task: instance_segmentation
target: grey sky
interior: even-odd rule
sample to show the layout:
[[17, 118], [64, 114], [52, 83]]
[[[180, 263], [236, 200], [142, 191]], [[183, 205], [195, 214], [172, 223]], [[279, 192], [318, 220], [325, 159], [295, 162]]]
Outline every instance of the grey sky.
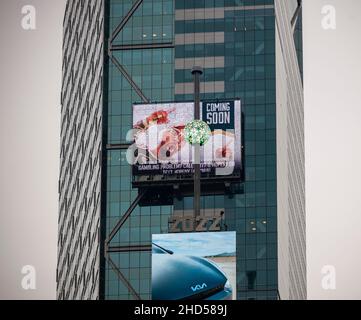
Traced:
[[[0, 168], [0, 259], [1, 266], [0, 279], [0, 298], [39, 299], [55, 299], [55, 278], [57, 247], [57, 191], [60, 125], [60, 109], [62, 21], [65, 1], [31, 0], [27, 1], [9, 0], [1, 0], [0, 5], [0, 71], [1, 104], [0, 109], [0, 145], [1, 149]], [[21, 7], [31, 3], [37, 9], [37, 29], [33, 31], [24, 31], [21, 26]], [[33, 265], [37, 272], [37, 290], [26, 291], [21, 288], [21, 268], [25, 265]]]
[[[360, 36], [361, 24], [360, 14], [361, 10], [361, 0], [336, 0], [330, 1], [306, 0], [304, 5], [305, 15], [304, 33], [305, 99], [306, 170], [307, 253], [308, 265], [308, 298], [332, 299], [337, 298], [361, 299], [361, 280], [359, 272], [361, 268], [361, 258], [359, 246], [361, 242], [361, 189], [360, 185], [361, 177], [361, 110], [360, 106], [361, 96], [361, 62], [360, 58], [361, 46]], [[330, 4], [336, 7], [337, 30], [324, 30], [321, 26], [321, 7]], [[333, 265], [336, 269], [336, 290], [323, 290], [321, 286], [321, 268], [325, 265]]]
[[[1, 0], [0, 5], [0, 149], [0, 298], [37, 299], [54, 299], [57, 244], [57, 191], [59, 144], [62, 22], [65, 0]], [[360, 250], [358, 246], [361, 242], [361, 184], [361, 124], [361, 61], [360, 57], [361, 0], [304, 0], [304, 63], [305, 86], [306, 166], [307, 252], [308, 266], [308, 298], [313, 299], [343, 298], [361, 299], [361, 282], [359, 274], [361, 267]], [[27, 32], [21, 28], [21, 7], [29, 4], [35, 6], [37, 13], [37, 30]], [[21, 268], [25, 265], [33, 265], [37, 272], [37, 290], [26, 291], [21, 288]], [[335, 5], [337, 17], [337, 30], [325, 30], [321, 28], [322, 5]], [[324, 290], [321, 285], [322, 276], [321, 270], [324, 265], [336, 266], [336, 290]]]

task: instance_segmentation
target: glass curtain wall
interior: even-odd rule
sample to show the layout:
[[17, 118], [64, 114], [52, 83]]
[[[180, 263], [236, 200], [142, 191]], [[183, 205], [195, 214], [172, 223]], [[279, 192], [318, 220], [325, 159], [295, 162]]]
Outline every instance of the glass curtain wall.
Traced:
[[[243, 179], [238, 183], [233, 183], [229, 194], [202, 196], [202, 208], [224, 210], [227, 231], [237, 231], [237, 299], [277, 299], [277, 236], [276, 147], [275, 46], [275, 15], [272, 0], [143, 0], [113, 41], [114, 48], [113, 57], [123, 68], [123, 74], [115, 63], [108, 58], [107, 82], [108, 92], [107, 110], [108, 124], [107, 145], [119, 145], [126, 142], [126, 135], [132, 124], [132, 103], [144, 101], [144, 97], [154, 102], [193, 100], [193, 94], [187, 90], [192, 79], [188, 65], [197, 58], [203, 58], [204, 72], [201, 81], [205, 83], [201, 98], [206, 99], [240, 98], [242, 103], [242, 128]], [[105, 299], [151, 299], [151, 253], [147, 251], [109, 253], [120, 272], [120, 276], [107, 262], [105, 276]], [[152, 233], [168, 233], [168, 219], [173, 211], [192, 210], [193, 200], [190, 196], [182, 199], [174, 199], [172, 205], [156, 206], [137, 206], [112, 240], [111, 245], [118, 246], [150, 245]], [[106, 209], [106, 234], [110, 232], [137, 196], [138, 190], [132, 187], [131, 166], [127, 163], [125, 155], [126, 149], [109, 148], [107, 156]], [[110, 0], [107, 15], [110, 37], [138, 0]], [[143, 48], [137, 45], [158, 44], [158, 46]], [[188, 14], [202, 10], [212, 14]], [[141, 89], [142, 97], [135, 88]]]

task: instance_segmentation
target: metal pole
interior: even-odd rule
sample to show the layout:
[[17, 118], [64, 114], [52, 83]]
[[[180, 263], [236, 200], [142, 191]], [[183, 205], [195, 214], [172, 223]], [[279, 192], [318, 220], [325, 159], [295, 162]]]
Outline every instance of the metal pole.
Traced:
[[[194, 206], [194, 223], [196, 222], [196, 218], [200, 215], [200, 200], [201, 190], [200, 186], [201, 180], [200, 182], [201, 177], [200, 166], [200, 145], [195, 143], [194, 148]], [[203, 72], [202, 68], [197, 66], [193, 66], [192, 73], [194, 81], [194, 120], [200, 120], [200, 76]]]

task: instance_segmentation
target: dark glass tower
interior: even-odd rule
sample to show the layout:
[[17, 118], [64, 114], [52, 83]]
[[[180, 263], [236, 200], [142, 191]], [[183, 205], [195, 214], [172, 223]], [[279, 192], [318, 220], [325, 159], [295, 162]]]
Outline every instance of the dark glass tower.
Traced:
[[224, 211], [227, 231], [236, 231], [237, 259], [237, 299], [306, 299], [306, 285], [303, 108], [302, 65], [302, 3], [295, 0], [119, 0], [96, 1], [68, 0], [64, 21], [64, 58], [63, 69], [61, 154], [58, 277], [58, 299], [86, 298], [115, 299], [151, 299], [151, 257], [150, 246], [152, 234], [168, 233], [170, 220], [174, 214], [183, 214], [193, 208], [192, 196], [176, 196], [165, 188], [161, 193], [161, 199], [144, 195], [143, 189], [134, 188], [131, 168], [125, 155], [130, 143], [126, 136], [132, 125], [132, 103], [187, 101], [194, 99], [191, 70], [194, 65], [200, 65], [204, 70], [201, 82], [201, 99], [231, 99], [237, 97], [242, 100], [242, 130], [243, 178], [228, 185], [231, 192], [202, 194], [201, 205], [203, 210]]

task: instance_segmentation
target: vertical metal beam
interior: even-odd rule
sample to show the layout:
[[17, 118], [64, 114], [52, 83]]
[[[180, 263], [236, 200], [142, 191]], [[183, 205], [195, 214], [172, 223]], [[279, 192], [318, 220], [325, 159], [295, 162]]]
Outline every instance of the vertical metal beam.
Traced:
[[[200, 216], [200, 197], [201, 191], [200, 180], [201, 176], [200, 167], [200, 145], [195, 143], [194, 148], [194, 224], [197, 217]], [[194, 82], [194, 120], [200, 120], [200, 75], [202, 75], [203, 71], [201, 67], [195, 66], [191, 71], [193, 76]]]

